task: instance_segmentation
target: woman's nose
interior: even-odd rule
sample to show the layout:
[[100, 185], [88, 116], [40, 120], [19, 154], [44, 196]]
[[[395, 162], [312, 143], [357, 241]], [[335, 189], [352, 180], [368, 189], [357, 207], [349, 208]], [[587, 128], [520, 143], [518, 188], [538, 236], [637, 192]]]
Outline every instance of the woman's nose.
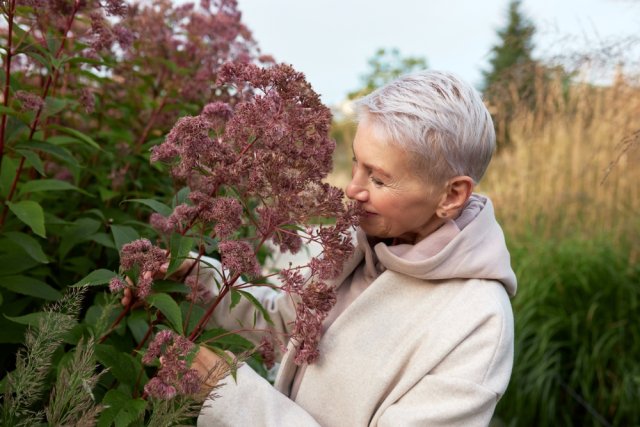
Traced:
[[356, 177], [354, 175], [349, 183], [346, 188], [346, 194], [348, 198], [361, 202], [367, 201], [369, 194], [367, 189], [362, 185], [356, 181]]

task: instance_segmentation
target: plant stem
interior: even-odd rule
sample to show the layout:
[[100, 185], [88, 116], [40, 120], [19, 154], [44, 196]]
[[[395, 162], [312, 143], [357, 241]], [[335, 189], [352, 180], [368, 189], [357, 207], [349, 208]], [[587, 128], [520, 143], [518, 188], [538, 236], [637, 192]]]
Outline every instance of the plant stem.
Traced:
[[116, 319], [112, 324], [107, 331], [98, 341], [100, 344], [104, 342], [108, 337], [115, 329], [124, 318], [131, 308], [133, 304], [131, 302], [126, 306], [125, 306]]
[[236, 275], [229, 284], [225, 284], [222, 288], [216, 300], [209, 308], [204, 315], [200, 320], [189, 337], [189, 341], [194, 341], [201, 334], [204, 327], [212, 315], [214, 311], [218, 305], [229, 291], [233, 282], [238, 279], [241, 275], [237, 274]]
[[[15, 8], [16, 4], [16, 0], [11, 0], [7, 14], [8, 26], [8, 32], [5, 68], [5, 84], [3, 94], [4, 107], [8, 107], [10, 86], [12, 51], [12, 40]], [[4, 154], [5, 134], [7, 119], [7, 112], [2, 112], [2, 120], [0, 126], [0, 169], [2, 164], [2, 159]]]

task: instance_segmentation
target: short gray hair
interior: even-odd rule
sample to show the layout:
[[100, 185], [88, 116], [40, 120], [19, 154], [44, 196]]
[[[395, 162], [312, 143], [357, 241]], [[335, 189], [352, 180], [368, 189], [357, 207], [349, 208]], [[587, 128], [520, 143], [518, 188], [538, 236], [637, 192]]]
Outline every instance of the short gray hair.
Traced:
[[406, 75], [378, 89], [356, 102], [359, 119], [369, 119], [382, 130], [391, 141], [411, 153], [417, 155], [415, 165], [433, 183], [443, 182], [454, 176], [465, 175], [471, 177], [477, 184], [484, 174], [495, 150], [495, 133], [491, 117], [478, 92], [470, 85], [452, 73], [426, 70]]

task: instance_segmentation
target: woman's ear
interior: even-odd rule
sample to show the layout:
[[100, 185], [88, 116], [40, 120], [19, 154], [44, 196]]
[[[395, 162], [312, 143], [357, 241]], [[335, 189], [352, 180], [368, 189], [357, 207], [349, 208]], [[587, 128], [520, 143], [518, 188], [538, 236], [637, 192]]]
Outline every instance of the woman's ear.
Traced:
[[472, 178], [465, 176], [456, 176], [447, 182], [445, 191], [439, 204], [437, 211], [437, 215], [442, 218], [455, 218], [463, 207], [472, 194], [475, 184]]

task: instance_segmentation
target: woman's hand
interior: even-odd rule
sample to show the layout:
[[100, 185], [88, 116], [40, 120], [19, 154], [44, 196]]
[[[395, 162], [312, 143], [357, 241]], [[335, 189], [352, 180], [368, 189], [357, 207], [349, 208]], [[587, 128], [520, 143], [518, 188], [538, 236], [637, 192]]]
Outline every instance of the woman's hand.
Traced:
[[200, 346], [200, 347], [191, 366], [191, 368], [196, 370], [203, 382], [202, 389], [207, 392], [212, 388], [225, 376], [229, 369], [229, 364], [225, 359], [204, 346]]

